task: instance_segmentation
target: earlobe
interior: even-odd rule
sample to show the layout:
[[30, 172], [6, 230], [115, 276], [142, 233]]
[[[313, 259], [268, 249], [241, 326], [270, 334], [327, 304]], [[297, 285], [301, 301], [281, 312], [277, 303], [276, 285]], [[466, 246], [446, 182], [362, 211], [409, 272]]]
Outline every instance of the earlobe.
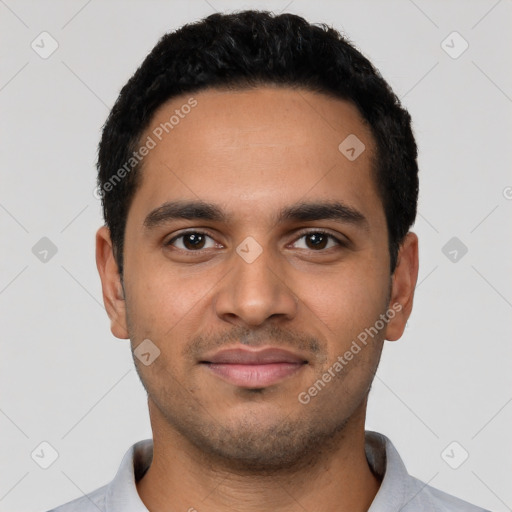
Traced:
[[392, 277], [391, 297], [389, 307], [395, 310], [396, 314], [389, 322], [386, 329], [386, 339], [390, 341], [398, 340], [402, 335], [409, 317], [412, 311], [414, 295], [417, 280], [419, 263], [418, 254], [418, 239], [415, 233], [409, 232], [405, 237], [400, 247], [396, 267]]
[[102, 285], [102, 291], [104, 303], [106, 310], [111, 322], [111, 330], [113, 335], [121, 339], [129, 339], [126, 317], [126, 306], [124, 296], [124, 292], [116, 261], [114, 255], [112, 243], [109, 230], [106, 226], [102, 226], [96, 233], [96, 262]]

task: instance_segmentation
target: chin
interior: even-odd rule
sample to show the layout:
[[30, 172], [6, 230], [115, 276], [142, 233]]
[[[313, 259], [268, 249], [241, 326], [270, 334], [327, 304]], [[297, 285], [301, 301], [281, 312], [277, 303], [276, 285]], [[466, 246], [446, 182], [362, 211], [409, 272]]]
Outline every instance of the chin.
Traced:
[[223, 423], [215, 421], [204, 423], [199, 429], [187, 428], [186, 437], [204, 456], [227, 469], [240, 473], [267, 474], [286, 471], [296, 471], [312, 464], [323, 456], [324, 452], [342, 435], [347, 422], [343, 421], [338, 424], [328, 424], [318, 421], [318, 417], [309, 420], [303, 417], [293, 420], [285, 414], [281, 414], [277, 417], [271, 415], [253, 411], [253, 414], [246, 414], [227, 422], [227, 418], [221, 415]]

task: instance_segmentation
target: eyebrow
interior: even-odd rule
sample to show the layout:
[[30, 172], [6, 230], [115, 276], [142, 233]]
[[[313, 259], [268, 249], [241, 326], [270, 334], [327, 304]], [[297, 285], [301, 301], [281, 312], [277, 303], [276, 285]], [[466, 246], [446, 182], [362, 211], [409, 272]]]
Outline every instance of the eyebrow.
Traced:
[[[316, 201], [312, 202], [300, 202], [283, 208], [272, 218], [276, 225], [287, 221], [303, 221], [332, 220], [346, 224], [352, 224], [368, 230], [368, 220], [360, 211], [339, 201]], [[173, 220], [183, 219], [188, 220], [206, 220], [227, 223], [231, 220], [232, 216], [228, 214], [217, 205], [199, 200], [190, 201], [178, 200], [166, 202], [149, 213], [146, 217], [143, 224], [147, 230], [152, 230]]]

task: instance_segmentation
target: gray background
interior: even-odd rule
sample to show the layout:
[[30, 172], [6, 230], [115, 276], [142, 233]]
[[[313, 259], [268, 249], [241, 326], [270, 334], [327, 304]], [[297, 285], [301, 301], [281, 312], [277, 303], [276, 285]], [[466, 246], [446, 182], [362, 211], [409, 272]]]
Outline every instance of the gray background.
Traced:
[[[371, 393], [367, 428], [385, 433], [394, 441], [410, 472], [431, 485], [496, 511], [512, 510], [512, 443], [509, 437], [512, 417], [511, 326], [512, 291], [511, 226], [512, 197], [511, 154], [512, 60], [511, 1], [323, 1], [227, 2], [219, 0], [169, 1], [29, 1], [0, 0], [0, 104], [1, 108], [0, 271], [1, 344], [0, 367], [0, 511], [42, 511], [99, 487], [112, 479], [124, 453], [133, 442], [151, 435], [144, 393], [134, 369], [128, 342], [115, 339], [110, 332], [94, 260], [94, 233], [102, 223], [99, 201], [94, 197], [96, 148], [102, 124], [120, 89], [163, 33], [216, 11], [258, 7], [301, 14], [312, 22], [325, 22], [342, 30], [379, 68], [412, 114], [420, 151], [421, 193], [418, 218], [414, 230], [420, 236], [420, 273], [414, 311], [402, 340], [386, 344], [381, 365]], [[40, 52], [51, 49], [52, 40], [38, 34], [46, 30], [60, 46], [45, 60], [30, 46], [34, 40]], [[59, 456], [47, 470], [38, 465], [50, 462], [51, 452], [39, 443], [50, 442]], [[49, 241], [38, 242], [46, 236], [58, 251], [45, 253]], [[466, 450], [470, 457], [455, 470], [462, 460]]]

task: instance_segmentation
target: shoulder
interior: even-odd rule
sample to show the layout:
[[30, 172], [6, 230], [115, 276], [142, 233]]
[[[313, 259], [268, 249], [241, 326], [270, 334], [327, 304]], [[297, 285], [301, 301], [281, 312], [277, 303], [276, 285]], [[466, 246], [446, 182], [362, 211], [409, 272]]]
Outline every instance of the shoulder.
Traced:
[[488, 512], [490, 511], [474, 505], [466, 501], [444, 492], [425, 483], [409, 475], [410, 499], [404, 508], [402, 512], [416, 512], [419, 510], [429, 510], [433, 512]]
[[386, 510], [399, 510], [403, 512], [417, 512], [421, 511], [436, 512], [489, 512], [484, 509], [435, 488], [409, 474], [398, 452], [389, 438], [382, 434], [366, 430], [365, 437], [365, 449], [368, 462], [373, 472], [381, 478], [381, 485], [370, 508], [369, 512], [380, 512]]
[[47, 512], [96, 512], [138, 510], [147, 510], [141, 501], [136, 488], [136, 482], [147, 469], [151, 463], [153, 451], [153, 444], [151, 438], [136, 443], [127, 450], [122, 460], [114, 479], [109, 483], [91, 492]]
[[96, 512], [105, 510], [105, 499], [108, 487], [108, 485], [105, 485], [88, 494], [73, 500], [47, 512]]

